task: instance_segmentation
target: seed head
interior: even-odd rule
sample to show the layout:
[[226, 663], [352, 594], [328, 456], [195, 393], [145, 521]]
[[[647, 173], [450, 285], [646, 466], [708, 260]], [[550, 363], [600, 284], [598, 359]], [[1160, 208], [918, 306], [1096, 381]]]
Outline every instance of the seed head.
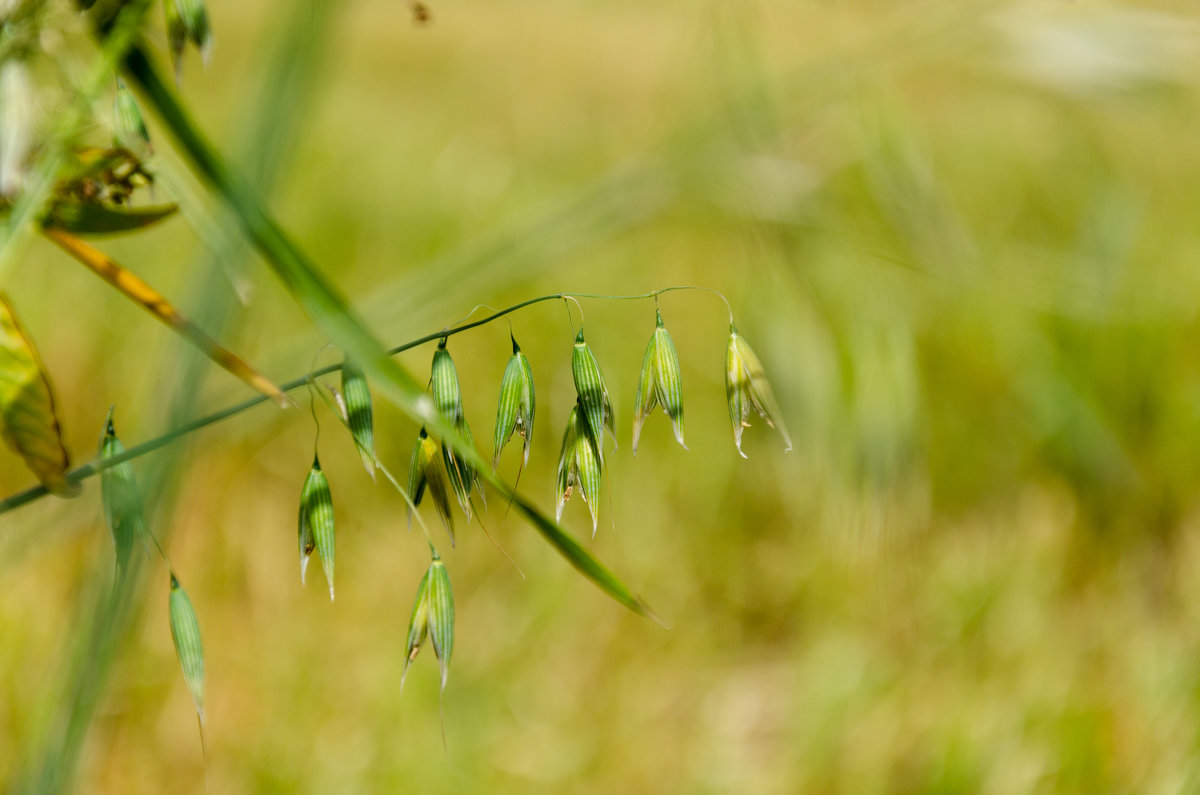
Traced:
[[750, 426], [747, 420], [752, 406], [771, 428], [776, 428], [786, 442], [786, 452], [792, 449], [791, 439], [782, 421], [772, 388], [766, 378], [761, 362], [750, 347], [738, 333], [736, 327], [731, 322], [731, 336], [727, 347], [725, 381], [727, 397], [736, 446], [742, 457], [747, 457], [741, 448], [743, 428]]
[[603, 428], [607, 426], [615, 441], [615, 420], [612, 404], [605, 380], [593, 353], [585, 341], [582, 327], [575, 338], [572, 360], [572, 373], [578, 396], [578, 402], [582, 407], [586, 420], [587, 433], [592, 438], [602, 463], [603, 457]]
[[502, 450], [515, 431], [523, 440], [523, 466], [527, 466], [535, 411], [535, 394], [532, 374], [528, 359], [521, 351], [516, 341], [512, 338], [513, 353], [507, 365], [502, 381], [498, 406], [494, 444], [493, 470], [497, 467]]
[[343, 362], [341, 373], [341, 386], [342, 398], [340, 402], [364, 466], [372, 478], [375, 479], [375, 448], [373, 436], [373, 415], [372, 400], [365, 373], [354, 363], [348, 359]]
[[320, 466], [319, 460], [314, 456], [313, 465], [304, 483], [302, 490], [298, 526], [299, 546], [301, 561], [301, 576], [303, 585], [309, 556], [315, 550], [320, 558], [329, 588], [331, 602], [334, 598], [334, 566], [335, 558], [334, 535], [334, 514], [328, 481]]
[[661, 312], [656, 312], [656, 329], [647, 347], [643, 362], [636, 399], [632, 446], [635, 456], [642, 425], [656, 405], [661, 405], [665, 413], [671, 418], [676, 439], [687, 450], [684, 440], [682, 396], [680, 366], [673, 340], [663, 323]]
[[133, 93], [120, 81], [114, 97], [113, 115], [114, 119], [114, 139], [117, 144], [140, 156], [148, 154], [151, 148], [150, 138], [141, 112]]
[[571, 413], [563, 438], [557, 471], [556, 520], [561, 521], [563, 508], [578, 483], [593, 520], [593, 537], [598, 526], [599, 495], [602, 481], [602, 464], [598, 447], [588, 432], [587, 419], [581, 404], [577, 402]]
[[[131, 464], [125, 462], [104, 470], [101, 474], [101, 494], [105, 521], [113, 540], [118, 573], [123, 575], [137, 540], [143, 537], [145, 532], [142, 502]], [[124, 452], [123, 446], [115, 434], [112, 418], [114, 410], [110, 409], [106, 424], [106, 429], [100, 444], [99, 456], [101, 460], [114, 457]]]
[[170, 588], [168, 610], [169, 625], [177, 656], [189, 691], [202, 725], [204, 721], [204, 658], [198, 622], [190, 600], [173, 573], [170, 576]]
[[[453, 518], [451, 514], [444, 471], [438, 453], [438, 446], [427, 434], [426, 429], [422, 427], [411, 457], [408, 487], [408, 491], [414, 506], [419, 505], [427, 487], [440, 517], [449, 535], [453, 547], [454, 541]], [[408, 521], [411, 529], [412, 511], [411, 507], [408, 511]]]
[[416, 658], [426, 638], [430, 638], [441, 669], [441, 686], [444, 691], [453, 649], [454, 633], [454, 604], [451, 586], [447, 571], [437, 552], [433, 550], [431, 564], [418, 585], [407, 635], [405, 655], [401, 678], [401, 689], [409, 667]]

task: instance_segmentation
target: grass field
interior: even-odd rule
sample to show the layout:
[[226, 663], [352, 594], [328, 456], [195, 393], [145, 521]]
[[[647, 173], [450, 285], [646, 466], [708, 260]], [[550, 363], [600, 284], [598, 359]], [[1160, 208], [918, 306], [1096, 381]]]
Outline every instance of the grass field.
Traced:
[[[349, 437], [323, 412], [320, 448], [338, 519], [338, 600], [296, 579], [296, 508], [314, 442], [309, 408], [259, 407], [137, 462], [152, 521], [196, 607], [206, 646], [209, 792], [1164, 793], [1200, 791], [1200, 241], [1196, 189], [1200, 182], [1200, 15], [1190, 3], [820, 2], [432, 2], [432, 24], [414, 26], [406, 3], [378, 0], [342, 4], [309, 38], [269, 137], [247, 139], [274, 54], [309, 8], [210, 0], [216, 45], [208, 68], [189, 54], [181, 91], [205, 130], [269, 190], [273, 210], [388, 345], [439, 330], [483, 303], [498, 308], [545, 292], [636, 293], [682, 283], [722, 290], [775, 386], [795, 450], [755, 417], [741, 460], [733, 446], [722, 378], [728, 323], [721, 301], [705, 293], [668, 293], [659, 304], [681, 355], [689, 451], [676, 445], [661, 412], [647, 422], [636, 459], [629, 442], [638, 372], [654, 323], [652, 302], [583, 301], [589, 340], [613, 390], [620, 446], [609, 458], [599, 531], [586, 544], [672, 625], [666, 630], [625, 610], [584, 580], [493, 494], [484, 521], [527, 578], [460, 516], [458, 548], [440, 544], [456, 592], [457, 642], [440, 720], [437, 665], [426, 647], [399, 693], [409, 609], [429, 553], [394, 491], [367, 478]], [[47, 243], [37, 242], [4, 284], [52, 374], [73, 459], [90, 460], [110, 404], [127, 447], [250, 393]], [[75, 698], [68, 680], [112, 555], [95, 481], [74, 501], [46, 499], [0, 517], [0, 783], [16, 784], [52, 760], [46, 744]], [[222, 219], [150, 117], [166, 196], [189, 191], [186, 216], [139, 236], [98, 242], [278, 382], [340, 359], [258, 259], [211, 267], [204, 224]], [[193, 712], [167, 629], [167, 572], [155, 559], [83, 743], [73, 789], [83, 792], [205, 791], [205, 771]], [[537, 382], [538, 417], [523, 493], [551, 512], [559, 440], [574, 398], [568, 313], [551, 301], [510, 316]], [[452, 338], [468, 418], [487, 458], [510, 328], [502, 321]], [[375, 427], [380, 458], [404, 480], [417, 426], [379, 399]], [[0, 454], [3, 495], [34, 483], [15, 456]], [[572, 498], [562, 521], [581, 540], [591, 533], [587, 508]], [[428, 345], [398, 357], [422, 381], [433, 352]], [[513, 479], [519, 454], [509, 447], [499, 471]]]

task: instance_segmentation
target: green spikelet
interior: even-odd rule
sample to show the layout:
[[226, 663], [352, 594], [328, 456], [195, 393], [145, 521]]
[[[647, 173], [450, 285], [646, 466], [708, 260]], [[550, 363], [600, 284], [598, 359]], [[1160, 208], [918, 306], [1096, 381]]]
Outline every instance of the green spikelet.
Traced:
[[334, 597], [335, 532], [333, 507], [328, 481], [320, 466], [319, 460], [315, 455], [313, 465], [303, 485], [299, 515], [299, 536], [302, 585], [309, 556], [314, 549], [319, 555], [329, 588], [331, 602]]
[[[118, 574], [123, 575], [137, 541], [144, 538], [145, 528], [142, 502], [131, 464], [126, 461], [101, 472], [101, 494], [105, 522], [113, 538]], [[102, 460], [114, 457], [125, 451], [115, 432], [112, 419], [114, 410], [110, 409], [106, 422], [106, 429], [101, 441], [99, 455]]]
[[572, 360], [572, 373], [578, 396], [579, 402], [583, 409], [587, 423], [587, 429], [603, 462], [603, 428], [608, 427], [615, 441], [615, 419], [610, 396], [605, 380], [594, 355], [584, 339], [584, 333], [581, 327], [575, 339]]
[[747, 421], [751, 407], [773, 428], [777, 429], [785, 441], [787, 451], [792, 450], [792, 442], [786, 428], [782, 422], [772, 388], [766, 378], [762, 364], [751, 348], [738, 333], [736, 327], [731, 322], [731, 334], [727, 348], [725, 380], [728, 404], [736, 444], [739, 454], [746, 457], [742, 449], [742, 431], [750, 425]]
[[684, 439], [682, 389], [679, 360], [672, 338], [663, 323], [661, 312], [656, 312], [656, 329], [646, 349], [636, 398], [632, 448], [635, 455], [643, 423], [656, 405], [661, 405], [665, 413], [671, 418], [676, 439], [680, 445], [687, 449]]
[[[420, 432], [411, 457], [408, 484], [408, 492], [414, 505], [419, 505], [427, 487], [439, 515], [449, 535], [452, 547], [455, 542], [453, 522], [446, 485], [446, 479], [439, 457], [437, 444], [427, 434], [424, 426]], [[412, 511], [411, 507], [408, 511], [408, 521], [411, 529]]]
[[429, 571], [428, 602], [428, 614], [429, 634], [441, 671], [441, 690], [445, 689], [454, 641], [454, 601], [447, 569], [435, 551]]
[[563, 438], [557, 472], [556, 509], [556, 520], [560, 521], [564, 505], [578, 485], [593, 520], [593, 536], [598, 526], [598, 509], [602, 478], [602, 466], [599, 452], [588, 431], [586, 414], [578, 401], [571, 413]]
[[178, 660], [179, 660], [186, 684], [191, 695], [201, 724], [204, 722], [204, 658], [199, 625], [190, 600], [173, 573], [170, 576], [170, 588], [168, 610], [169, 625]]
[[347, 421], [364, 466], [372, 478], [375, 479], [375, 447], [373, 435], [373, 415], [372, 398], [364, 372], [348, 359], [343, 362], [341, 373], [341, 387]]
[[114, 139], [117, 144], [141, 156], [150, 151], [150, 137], [138, 104], [133, 94], [125, 85], [123, 81], [119, 81], [117, 90], [114, 97]]
[[498, 406], [494, 444], [493, 470], [497, 468], [502, 449], [515, 431], [523, 440], [523, 458], [522, 467], [527, 466], [535, 412], [535, 394], [532, 374], [528, 359], [520, 349], [515, 339], [511, 337], [513, 352], [505, 371], [502, 381]]

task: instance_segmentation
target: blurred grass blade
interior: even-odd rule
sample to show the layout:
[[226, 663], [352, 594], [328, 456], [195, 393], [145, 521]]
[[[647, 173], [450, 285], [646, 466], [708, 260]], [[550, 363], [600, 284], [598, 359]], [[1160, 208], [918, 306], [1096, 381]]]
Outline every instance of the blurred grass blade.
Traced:
[[200, 631], [197, 618], [189, 598], [173, 572], [170, 576], [169, 617], [170, 629], [177, 656], [181, 666], [185, 681], [194, 703], [196, 711], [202, 725], [204, 721], [204, 684], [205, 666]]
[[62, 440], [53, 394], [44, 368], [32, 343], [21, 327], [6, 297], [0, 295], [0, 432], [9, 446], [20, 455], [42, 484], [59, 496], [75, 496], [80, 487], [66, 479], [69, 457]]
[[43, 220], [43, 227], [58, 229], [79, 235], [110, 234], [131, 231], [151, 226], [173, 215], [178, 209], [177, 205], [169, 204], [141, 207], [129, 207], [63, 199], [54, 202]]
[[454, 634], [454, 602], [450, 581], [445, 566], [434, 550], [432, 563], [429, 570], [428, 597], [428, 618], [429, 634], [441, 671], [441, 690], [445, 688], [453, 648]]
[[62, 229], [50, 227], [43, 230], [44, 235], [131, 300], [135, 302], [198, 348], [217, 364], [256, 390], [276, 401], [281, 406], [290, 405], [290, 400], [278, 387], [237, 356], [220, 345], [188, 320], [164, 297], [149, 285], [98, 250]]
[[302, 583], [308, 558], [314, 548], [320, 558], [329, 589], [330, 599], [334, 601], [335, 524], [333, 507], [328, 481], [320, 466], [319, 460], [315, 455], [313, 464], [302, 488], [299, 523]]
[[366, 376], [349, 358], [343, 362], [341, 373], [341, 385], [346, 419], [359, 452], [364, 466], [373, 479], [375, 478], [375, 448], [373, 430], [373, 410], [371, 396]]
[[[105, 520], [113, 539], [118, 573], [124, 575], [131, 553], [138, 539], [142, 538], [145, 531], [143, 505], [131, 464], [125, 461], [101, 472], [101, 495]], [[103, 460], [124, 453], [124, 447], [116, 436], [112, 418], [114, 410], [110, 409], [98, 456]]]
[[142, 45], [136, 44], [128, 50], [122, 63], [126, 76], [140, 87], [197, 172], [233, 210], [246, 234], [312, 321], [335, 343], [354, 359], [388, 399], [418, 423], [425, 424], [469, 462], [489, 484], [514, 503], [541, 535], [581, 573], [617, 601], [639, 614], [654, 617], [648, 607], [633, 595], [625, 585], [544, 514], [488, 470], [481, 456], [437, 411], [432, 399], [408, 372], [388, 356], [382, 345], [370, 334], [333, 285], [327, 281], [268, 214], [245, 182], [229, 169], [202, 135], [149, 61]]

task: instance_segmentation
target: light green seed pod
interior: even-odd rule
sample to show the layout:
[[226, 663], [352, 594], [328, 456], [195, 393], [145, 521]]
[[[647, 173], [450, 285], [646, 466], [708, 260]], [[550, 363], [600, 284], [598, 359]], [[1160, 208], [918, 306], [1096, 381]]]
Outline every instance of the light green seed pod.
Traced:
[[162, 0], [163, 4], [165, 26], [167, 33], [168, 44], [177, 81], [181, 75], [182, 65], [182, 55], [188, 40], [188, 30], [183, 20], [177, 0]]
[[578, 401], [571, 411], [562, 441], [556, 474], [556, 521], [560, 522], [565, 502], [569, 499], [576, 481], [576, 448], [578, 439], [581, 435], [587, 438], [586, 421], [581, 407]]
[[594, 355], [584, 339], [582, 327], [575, 338], [572, 360], [572, 373], [578, 396], [587, 420], [587, 428], [603, 461], [603, 428], [608, 427], [615, 441], [615, 418], [609, 393], [602, 373]]
[[[427, 487], [440, 517], [449, 535], [453, 547], [455, 542], [453, 522], [444, 473], [439, 457], [437, 444], [428, 436], [423, 426], [414, 448], [410, 464], [408, 491], [414, 505], [419, 505]], [[408, 512], [408, 522], [411, 530], [412, 508]]]
[[206, 6], [204, 0], [176, 0], [179, 14], [188, 39], [196, 46], [200, 53], [203, 61], [207, 64], [211, 51], [213, 38]]
[[446, 348], [446, 339], [443, 337], [435, 351], [431, 368], [430, 386], [436, 408], [441, 416], [453, 423], [458, 423], [463, 415], [463, 410], [460, 383], [454, 363]]
[[434, 550], [432, 563], [428, 572], [429, 579], [428, 592], [428, 631], [441, 671], [441, 690], [445, 688], [454, 643], [454, 601], [448, 573], [439, 556]]
[[375, 479], [375, 447], [373, 435], [373, 411], [371, 395], [365, 373], [348, 359], [343, 362], [341, 373], [341, 388], [347, 421], [364, 466], [372, 478]]
[[[123, 574], [137, 541], [145, 536], [144, 515], [141, 497], [130, 462], [125, 462], [104, 470], [101, 474], [101, 493], [104, 517], [113, 539], [118, 575]], [[114, 457], [124, 452], [123, 446], [115, 434], [112, 418], [114, 412], [110, 409], [106, 423], [106, 430], [100, 444], [99, 456], [102, 460]]]
[[170, 589], [168, 611], [170, 629], [177, 656], [189, 691], [202, 725], [204, 721], [204, 659], [199, 626], [192, 604], [173, 573], [170, 576]]
[[405, 658], [402, 669], [400, 688], [402, 689], [409, 667], [416, 658], [428, 634], [430, 613], [430, 599], [429, 594], [432, 577], [432, 566], [422, 577], [418, 585], [409, 624], [406, 643]]
[[523, 460], [522, 467], [527, 466], [535, 412], [535, 393], [531, 369], [527, 358], [521, 351], [515, 339], [511, 335], [513, 352], [502, 379], [497, 415], [494, 446], [493, 470], [497, 468], [501, 452], [515, 430], [523, 439]]
[[315, 455], [313, 465], [303, 485], [299, 517], [299, 535], [302, 584], [309, 554], [315, 549], [320, 559], [329, 588], [331, 601], [334, 597], [335, 528], [333, 507], [328, 481], [320, 466], [319, 459]]
[[114, 139], [117, 145], [125, 148], [140, 156], [147, 154], [151, 147], [150, 138], [141, 112], [133, 93], [120, 81], [114, 97]]
[[646, 349], [636, 398], [632, 449], [636, 456], [638, 441], [643, 423], [656, 405], [661, 405], [665, 413], [671, 418], [676, 439], [686, 449], [683, 426], [683, 409], [680, 366], [674, 343], [662, 320], [661, 312], [656, 312], [656, 329]]
[[[471, 487], [477, 484], [482, 498], [482, 484], [478, 484], [474, 469], [468, 464], [464, 458], [443, 443], [441, 449], [444, 463], [450, 485], [460, 506], [466, 515], [468, 522], [473, 518], [473, 508], [471, 500]], [[457, 429], [468, 444], [474, 447], [474, 440], [469, 426], [464, 417], [457, 425]]]
[[598, 526], [598, 514], [602, 474], [602, 467], [598, 448], [588, 434], [578, 434], [575, 443], [574, 464], [581, 493], [593, 520], [593, 538]]
[[736, 327], [731, 322], [731, 336], [727, 347], [725, 381], [730, 415], [733, 426], [735, 441], [739, 454], [746, 458], [741, 446], [743, 429], [750, 426], [747, 420], [752, 406], [769, 426], [778, 430], [785, 442], [787, 452], [793, 448], [790, 436], [782, 421], [772, 388], [766, 378], [762, 364], [751, 348], [738, 333]]
[[571, 414], [563, 439], [557, 472], [556, 509], [556, 519], [560, 522], [564, 505], [578, 484], [593, 521], [593, 536], [598, 526], [598, 511], [602, 477], [602, 465], [597, 447], [587, 430], [587, 418], [581, 405], [578, 401]]

